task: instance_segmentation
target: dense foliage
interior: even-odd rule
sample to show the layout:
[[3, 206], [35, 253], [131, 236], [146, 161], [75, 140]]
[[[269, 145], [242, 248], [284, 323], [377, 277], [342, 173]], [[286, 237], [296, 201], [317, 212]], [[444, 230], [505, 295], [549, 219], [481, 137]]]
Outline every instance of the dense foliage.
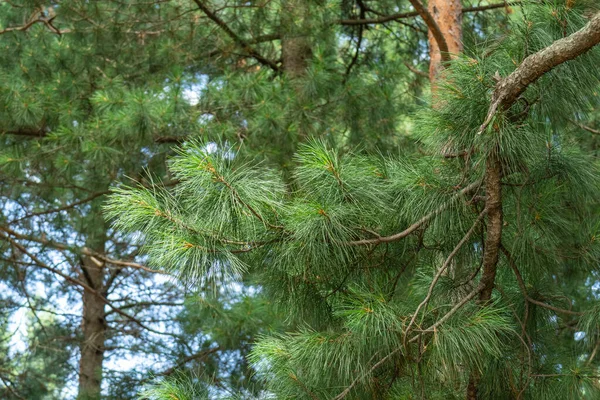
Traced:
[[[180, 182], [174, 191], [120, 188], [105, 207], [110, 218], [116, 219], [116, 228], [141, 233], [152, 264], [169, 267], [185, 282], [203, 282], [206, 278], [237, 279], [250, 273], [288, 318], [288, 333], [264, 336], [255, 346], [250, 358], [276, 398], [365, 398], [462, 397], [474, 380], [481, 398], [595, 398], [599, 395], [594, 357], [598, 325], [594, 280], [600, 249], [597, 244], [599, 179], [597, 164], [571, 136], [566, 124], [597, 104], [599, 50], [593, 50], [547, 73], [521, 96], [512, 109], [499, 110], [486, 126], [491, 94], [500, 78], [510, 75], [524, 59], [583, 27], [588, 10], [554, 2], [545, 2], [523, 10], [511, 23], [507, 36], [469, 50], [446, 71], [432, 110], [424, 106], [414, 119], [411, 138], [422, 146], [420, 154], [400, 149], [401, 155], [389, 157], [345, 150], [350, 139], [321, 131], [321, 140], [301, 145], [289, 176], [264, 164], [250, 164], [242, 151], [225, 143], [191, 142], [173, 159], [169, 169]], [[493, 195], [490, 168], [501, 169], [502, 258], [494, 266], [489, 298], [485, 298], [487, 245], [491, 227], [489, 198]], [[249, 127], [265, 121], [259, 113], [247, 117]], [[339, 116], [328, 114], [328, 130], [340, 124]], [[573, 340], [574, 325], [586, 340]], [[368, 73], [354, 77], [368, 83]], [[320, 81], [311, 76], [306, 85]], [[272, 132], [257, 126], [256, 132]], [[324, 96], [315, 89], [313, 98]]]
[[[0, 279], [2, 283], [0, 326], [0, 395], [9, 398], [98, 398], [197, 399], [211, 398], [346, 399], [480, 398], [593, 399], [599, 396], [600, 309], [597, 305], [599, 248], [597, 130], [600, 48], [586, 48], [543, 70], [511, 100], [502, 99], [502, 83], [542, 63], [527, 63], [562, 39], [574, 50], [599, 9], [593, 1], [550, 0], [463, 5], [464, 52], [445, 64], [440, 77], [425, 75], [433, 26], [417, 12], [419, 1], [221, 1], [181, 0], [92, 2], [77, 0], [49, 2], [25, 0], [0, 3], [0, 45], [14, 53], [0, 61], [0, 202]], [[13, 333], [19, 317], [25, 327]], [[428, 78], [435, 79], [431, 97]]]

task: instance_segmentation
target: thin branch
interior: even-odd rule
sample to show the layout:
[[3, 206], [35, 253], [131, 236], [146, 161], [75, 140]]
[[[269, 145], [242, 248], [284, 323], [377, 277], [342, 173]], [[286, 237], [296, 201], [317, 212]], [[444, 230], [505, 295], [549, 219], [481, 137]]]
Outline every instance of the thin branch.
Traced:
[[482, 285], [478, 285], [477, 287], [460, 301], [447, 313], [435, 323], [418, 334], [409, 340], [409, 343], [413, 343], [424, 333], [433, 332], [440, 326], [444, 323], [461, 308], [483, 290]]
[[358, 377], [347, 387], [339, 394], [332, 400], [340, 400], [347, 396], [355, 385], [361, 380], [365, 378], [369, 374], [376, 370], [380, 366], [386, 362], [389, 359], [396, 354], [402, 350], [401, 346], [391, 352], [380, 360], [375, 364], [366, 372]]
[[56, 242], [46, 239], [43, 237], [41, 238], [24, 235], [4, 226], [0, 226], [0, 230], [16, 238], [33, 242], [48, 246], [58, 250], [65, 250], [73, 252], [77, 254], [86, 255], [86, 256], [98, 258], [110, 264], [130, 267], [155, 273], [168, 274], [167, 272], [151, 269], [141, 264], [133, 262], [114, 259], [99, 253], [93, 251], [85, 247], [81, 249], [62, 243]]
[[431, 298], [434, 289], [438, 281], [446, 270], [456, 255], [464, 245], [470, 238], [484, 218], [487, 213], [487, 209], [484, 209], [479, 215], [471, 227], [468, 231], [455, 247], [446, 259], [442, 266], [439, 268], [430, 285], [426, 296], [416, 309], [406, 329], [405, 338], [415, 321], [421, 309], [426, 306]]
[[[482, 289], [481, 285], [480, 285], [471, 292], [458, 303], [439, 320], [434, 324], [413, 337], [407, 342], [412, 343], [416, 341], [421, 337], [423, 333], [433, 332], [461, 308], [478, 294]], [[340, 400], [347, 396], [356, 384], [383, 364], [393, 356], [401, 351], [403, 347], [398, 347], [372, 366], [367, 372], [356, 378], [353, 382], [334, 398], [334, 400]]]
[[[360, 25], [358, 28], [358, 36], [357, 40], [355, 53], [352, 58], [350, 63], [347, 67], [344, 79], [344, 83], [349, 77], [352, 69], [358, 60], [360, 53], [363, 37], [364, 26]], [[359, 5], [361, 10], [360, 13], [362, 19], [365, 14], [365, 7], [362, 0], [359, 0]]]
[[30, 218], [43, 215], [51, 214], [70, 209], [75, 207], [79, 205], [87, 203], [103, 195], [110, 193], [110, 191], [103, 191], [95, 193], [88, 197], [83, 199], [64, 206], [53, 209], [37, 212], [32, 213], [24, 216], [15, 220], [8, 222], [11, 224]]
[[[415, 12], [398, 13], [387, 16], [383, 16], [379, 18], [355, 19], [345, 19], [336, 21], [338, 24], [347, 26], [358, 25], [363, 25], [382, 24], [388, 22], [411, 18], [419, 16], [419, 12], [413, 11]], [[520, 0], [515, 2], [508, 2], [496, 3], [483, 6], [469, 7], [463, 9], [463, 13], [478, 12], [502, 8], [506, 8], [508, 6], [521, 4]]]
[[218, 16], [212, 11], [200, 0], [194, 0], [200, 10], [210, 19], [216, 24], [238, 45], [243, 49], [252, 57], [262, 64], [271, 68], [276, 72], [278, 72], [279, 68], [275, 62], [266, 58], [259, 53], [245, 40], [240, 37]]
[[215, 353], [221, 350], [220, 346], [219, 347], [213, 348], [201, 351], [197, 353], [184, 358], [180, 361], [174, 366], [162, 372], [156, 375], [162, 376], [166, 376], [170, 375], [190, 362], [199, 359], [205, 358], [211, 354]]
[[593, 134], [600, 135], [600, 130], [594, 129], [586, 125], [579, 123], [575, 121], [569, 121], [572, 123], [582, 129]]
[[523, 279], [514, 260], [511, 255], [505, 247], [501, 244], [500, 249], [507, 259], [510, 266], [514, 273], [517, 280], [518, 285], [526, 301], [539, 306], [559, 313], [571, 315], [580, 316], [584, 314], [582, 313], [556, 307], [538, 300], [533, 299], [529, 296]]
[[432, 212], [428, 214], [407, 228], [403, 231], [390, 236], [382, 236], [370, 239], [365, 239], [344, 243], [348, 245], [366, 245], [386, 243], [397, 241], [406, 237], [414, 232], [433, 218], [451, 206], [453, 200], [472, 191], [480, 186], [481, 182], [474, 182], [461, 190], [453, 196], [451, 200]]
[[418, 69], [409, 63], [408, 62], [404, 62], [405, 66], [412, 72], [419, 76], [429, 79], [429, 74], [425, 72]]
[[589, 357], [587, 361], [586, 360], [586, 365], [590, 365], [594, 359], [597, 353], [600, 346], [600, 340], [597, 340], [592, 352]]

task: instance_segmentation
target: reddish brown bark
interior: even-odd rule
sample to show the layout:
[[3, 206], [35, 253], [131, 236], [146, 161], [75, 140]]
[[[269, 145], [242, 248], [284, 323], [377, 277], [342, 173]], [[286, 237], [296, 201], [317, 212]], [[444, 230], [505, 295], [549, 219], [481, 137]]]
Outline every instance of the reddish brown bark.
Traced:
[[[428, 7], [429, 14], [432, 16], [444, 38], [445, 43], [450, 57], [453, 57], [463, 51], [462, 34], [462, 4], [460, 0], [429, 0]], [[429, 72], [430, 80], [433, 84], [438, 77], [443, 68], [442, 63], [445, 58], [440, 49], [439, 40], [436, 40], [433, 29], [429, 28], [430, 64]]]
[[483, 268], [482, 277], [480, 283], [482, 290], [480, 294], [479, 300], [483, 305], [490, 300], [494, 286], [502, 236], [503, 219], [502, 204], [502, 189], [501, 182], [502, 172], [501, 165], [496, 155], [490, 155], [487, 160], [486, 165], [485, 183], [486, 191], [486, 207], [488, 214], [485, 244], [485, 249], [483, 257]]

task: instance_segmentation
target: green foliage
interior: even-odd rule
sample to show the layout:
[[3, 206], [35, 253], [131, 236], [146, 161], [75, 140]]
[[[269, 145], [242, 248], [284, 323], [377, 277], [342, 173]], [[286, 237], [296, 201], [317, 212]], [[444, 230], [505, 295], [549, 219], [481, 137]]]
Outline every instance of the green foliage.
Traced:
[[181, 400], [196, 400], [209, 399], [209, 390], [205, 385], [196, 378], [192, 378], [185, 376], [177, 376], [161, 379], [157, 379], [155, 383], [150, 386], [143, 391], [138, 398], [141, 400], [170, 400], [174, 399]]
[[[329, 132], [319, 140], [308, 140], [298, 147], [292, 166], [286, 161], [281, 169], [247, 156], [247, 149], [233, 147], [224, 141], [188, 143], [172, 160], [170, 172], [180, 182], [175, 190], [161, 191], [140, 187], [116, 189], [105, 210], [118, 229], [140, 235], [153, 262], [181, 275], [186, 282], [214, 282], [214, 278], [251, 277], [285, 317], [286, 333], [265, 334], [253, 347], [250, 360], [271, 393], [281, 399], [370, 398], [409, 399], [422, 392], [431, 398], [462, 398], [469, 382], [475, 380], [483, 398], [594, 398], [597, 389], [596, 362], [588, 351], [598, 334], [596, 311], [584, 312], [580, 328], [593, 337], [584, 351], [567, 329], [595, 300], [584, 275], [597, 270], [599, 250], [596, 239], [600, 177], [597, 160], [588, 156], [584, 145], [568, 137], [564, 125], [583, 108], [597, 103], [598, 77], [594, 67], [600, 63], [600, 52], [596, 49], [553, 70], [529, 88], [512, 108], [498, 112], [485, 132], [480, 132], [498, 76], [508, 76], [526, 57], [584, 26], [591, 4], [545, 1], [518, 8], [503, 36], [492, 43], [476, 43], [448, 68], [432, 109], [425, 107], [417, 114], [410, 134], [397, 142], [410, 141], [401, 156], [379, 155], [368, 145], [352, 153], [353, 135], [339, 137], [331, 132], [350, 119], [350, 129], [369, 135], [361, 120], [364, 107], [348, 106], [363, 99], [334, 92], [321, 105], [327, 111], [331, 100], [345, 104], [343, 114], [333, 112], [321, 119], [331, 122]], [[311, 112], [291, 117], [286, 80], [260, 87], [264, 74], [216, 83], [235, 90], [208, 89], [221, 102], [227, 97], [258, 106], [255, 114], [226, 122], [212, 121], [206, 126], [216, 134], [230, 132], [239, 124], [256, 134], [272, 134], [279, 138], [324, 129], [313, 107], [329, 88], [328, 71], [318, 70], [316, 60], [305, 78], [291, 86]], [[487, 227], [480, 223], [484, 212], [486, 162], [492, 155], [500, 161], [502, 172], [504, 228], [493, 302], [475, 302]], [[354, 94], [354, 84], [365, 90], [380, 79], [378, 71], [350, 76], [346, 91]], [[390, 79], [376, 97], [385, 104], [402, 85]], [[574, 285], [569, 277], [574, 270], [580, 280]], [[425, 156], [412, 151], [418, 145]]]

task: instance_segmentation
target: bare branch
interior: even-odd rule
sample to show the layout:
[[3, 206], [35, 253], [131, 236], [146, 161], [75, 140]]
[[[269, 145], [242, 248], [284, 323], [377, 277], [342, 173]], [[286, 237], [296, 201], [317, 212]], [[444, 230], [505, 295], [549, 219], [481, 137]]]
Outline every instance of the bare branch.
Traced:
[[[356, 25], [363, 25], [382, 24], [388, 22], [411, 18], [419, 16], [418, 12], [414, 11], [414, 12], [399, 13], [377, 18], [355, 19], [347, 19], [336, 21], [341, 25], [349, 26]], [[469, 7], [463, 9], [463, 13], [476, 12], [505, 8], [508, 6], [521, 4], [520, 0], [515, 2], [508, 2], [496, 3], [483, 6]]]
[[561, 64], [574, 59], [590, 50], [600, 42], [600, 13], [596, 13], [585, 27], [569, 36], [556, 41], [548, 47], [529, 56], [508, 76], [498, 82], [494, 91], [486, 119], [479, 130], [479, 134], [485, 131], [498, 111], [507, 110], [514, 104], [527, 87], [538, 80], [542, 76]]
[[37, 212], [32, 213], [24, 216], [15, 220], [8, 222], [11, 224], [30, 218], [37, 216], [45, 215], [55, 213], [62, 211], [71, 209], [79, 205], [87, 203], [103, 195], [110, 193], [110, 191], [104, 191], [95, 193], [88, 197], [83, 199], [64, 206], [53, 209]]
[[468, 193], [480, 186], [481, 182], [474, 182], [461, 190], [453, 196], [451, 200], [437, 209], [422, 218], [407, 228], [403, 231], [390, 236], [383, 237], [379, 237], [348, 242], [345, 244], [350, 245], [365, 245], [387, 243], [397, 241], [406, 237], [414, 232], [436, 216], [450, 207], [453, 201], [459, 197]]
[[259, 53], [245, 40], [240, 37], [218, 16], [212, 11], [200, 0], [194, 0], [200, 10], [210, 19], [216, 24], [238, 45], [252, 57], [264, 65], [269, 67], [278, 73], [279, 68], [275, 62], [266, 58]]

